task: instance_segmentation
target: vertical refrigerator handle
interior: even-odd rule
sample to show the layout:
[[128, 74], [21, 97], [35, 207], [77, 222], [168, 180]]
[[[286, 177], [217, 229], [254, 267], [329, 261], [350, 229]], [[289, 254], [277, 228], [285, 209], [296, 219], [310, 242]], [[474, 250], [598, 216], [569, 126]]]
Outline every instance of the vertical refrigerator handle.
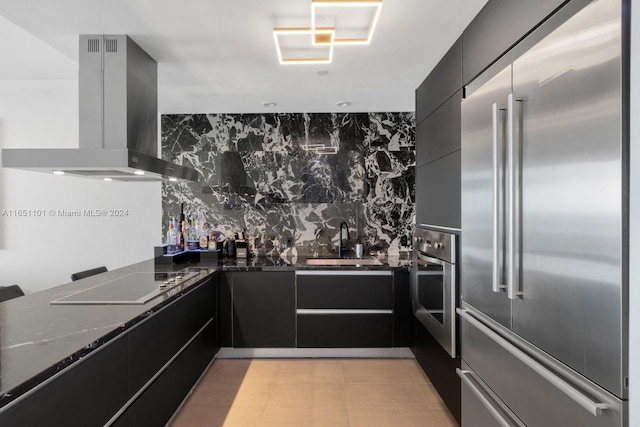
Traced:
[[503, 273], [504, 269], [503, 261], [504, 247], [504, 187], [502, 184], [504, 180], [504, 155], [503, 144], [501, 144], [501, 112], [505, 110], [499, 107], [497, 103], [492, 104], [492, 138], [493, 160], [493, 251], [492, 274], [492, 292], [499, 292], [506, 287], [504, 284], [504, 277]]
[[520, 294], [520, 258], [521, 246], [520, 242], [521, 228], [521, 145], [520, 131], [521, 133], [520, 113], [519, 109], [522, 101], [512, 93], [508, 95], [507, 108], [507, 164], [506, 189], [507, 197], [506, 220], [507, 224], [506, 243], [506, 275], [507, 295], [509, 299], [516, 299]]

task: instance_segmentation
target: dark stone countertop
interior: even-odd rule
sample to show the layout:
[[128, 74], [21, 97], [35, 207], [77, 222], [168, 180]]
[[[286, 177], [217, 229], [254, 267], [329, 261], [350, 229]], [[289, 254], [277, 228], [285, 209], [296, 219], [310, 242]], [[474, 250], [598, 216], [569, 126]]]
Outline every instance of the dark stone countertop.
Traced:
[[[179, 297], [214, 273], [215, 269], [203, 268], [199, 275], [173, 288], [145, 304], [133, 305], [50, 305], [51, 301], [94, 287], [105, 282], [129, 276], [134, 273], [156, 273], [153, 260], [150, 260], [0, 303], [0, 407], [4, 406], [114, 338]], [[135, 274], [132, 280], [131, 286], [135, 286]]]
[[314, 266], [306, 265], [306, 260], [310, 257], [288, 255], [284, 255], [278, 258], [264, 257], [241, 259], [226, 258], [218, 260], [218, 267], [220, 271], [227, 271], [231, 272], [240, 271], [285, 271], [308, 270], [386, 270], [405, 269], [410, 267], [412, 261], [410, 255], [402, 256], [382, 256], [374, 257], [383, 263], [380, 265], [371, 265], [351, 266], [347, 265], [327, 266]]
[[[306, 266], [306, 257], [284, 257], [278, 258], [220, 259], [213, 263], [156, 268], [153, 259], [0, 303], [0, 408], [4, 406], [114, 338], [176, 299], [217, 271], [279, 271], [312, 270], [375, 270], [406, 269], [411, 265], [411, 259], [406, 257], [379, 257], [383, 265], [373, 266]], [[50, 302], [99, 285], [112, 280], [132, 276], [131, 285], [135, 287], [135, 273], [151, 273], [173, 271], [195, 266], [203, 271], [199, 275], [144, 304], [136, 305], [102, 304], [80, 305], [51, 305]]]

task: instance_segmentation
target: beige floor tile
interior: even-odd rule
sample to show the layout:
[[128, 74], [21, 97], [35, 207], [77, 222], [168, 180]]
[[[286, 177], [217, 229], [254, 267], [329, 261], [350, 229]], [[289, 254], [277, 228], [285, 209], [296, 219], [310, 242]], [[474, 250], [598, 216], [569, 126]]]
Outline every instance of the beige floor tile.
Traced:
[[252, 359], [230, 359], [215, 361], [173, 422], [171, 427], [274, 427], [278, 426], [315, 427], [383, 427], [387, 426], [408, 427], [415, 425], [426, 427], [458, 427], [428, 379], [415, 360], [411, 359]]
[[249, 359], [221, 359], [213, 361], [214, 362], [200, 382], [234, 383], [241, 383], [244, 379], [253, 361]]
[[426, 398], [428, 402], [430, 408], [437, 409], [446, 408], [445, 404], [442, 400], [439, 394], [432, 384], [419, 384], [420, 388], [423, 394]]
[[434, 412], [427, 408], [385, 408], [360, 406], [362, 407], [349, 408], [350, 427], [357, 427], [441, 427], [441, 421]]
[[405, 363], [415, 382], [418, 383], [432, 383], [428, 377], [422, 369], [419, 364], [415, 359], [408, 359]]
[[347, 360], [342, 362], [345, 381], [347, 383], [415, 383], [414, 373], [414, 367], [410, 364], [404, 363], [404, 360], [388, 360], [375, 359], [371, 360], [364, 360], [360, 361], [354, 360]]
[[336, 361], [324, 360], [305, 360], [299, 361], [295, 360], [278, 364], [277, 374], [274, 380], [275, 383], [344, 383], [344, 378], [342, 364]]
[[194, 404], [224, 407], [233, 405], [238, 406], [251, 406], [257, 404], [265, 404], [269, 397], [270, 384], [243, 383], [241, 384], [217, 383], [210, 383], [208, 384], [201, 384], [194, 392], [188, 401], [194, 401]]
[[441, 423], [440, 425], [443, 427], [459, 427], [459, 425], [451, 413], [446, 409], [433, 409], [433, 411], [438, 417]]
[[349, 426], [349, 414], [346, 407], [340, 408], [316, 406], [307, 405], [295, 407], [284, 407], [274, 406], [267, 404], [262, 418], [261, 425], [270, 426], [283, 425], [287, 426], [310, 425], [329, 425], [333, 426], [344, 425]]
[[345, 384], [347, 403], [349, 408], [357, 406], [382, 407], [429, 407], [429, 403], [426, 397], [421, 391], [422, 384]]
[[340, 409], [346, 407], [346, 401], [344, 388], [343, 384], [320, 383], [318, 384], [272, 384], [269, 398], [267, 405], [273, 407], [323, 407]]

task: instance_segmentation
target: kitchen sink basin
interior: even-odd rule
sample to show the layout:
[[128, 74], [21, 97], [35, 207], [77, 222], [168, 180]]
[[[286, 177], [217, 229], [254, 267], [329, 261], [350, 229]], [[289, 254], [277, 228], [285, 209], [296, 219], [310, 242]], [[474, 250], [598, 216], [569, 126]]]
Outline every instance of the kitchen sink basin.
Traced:
[[310, 258], [306, 260], [306, 265], [313, 266], [378, 266], [383, 264], [380, 260], [373, 258]]

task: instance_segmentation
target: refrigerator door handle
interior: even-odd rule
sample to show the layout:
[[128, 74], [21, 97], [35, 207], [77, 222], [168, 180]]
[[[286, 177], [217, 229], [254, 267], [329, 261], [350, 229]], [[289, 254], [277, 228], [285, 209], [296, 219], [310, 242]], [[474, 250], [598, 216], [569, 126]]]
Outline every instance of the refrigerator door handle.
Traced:
[[499, 292], [505, 288], [504, 279], [504, 267], [503, 263], [504, 257], [504, 187], [502, 183], [504, 182], [504, 151], [500, 136], [501, 120], [501, 113], [505, 109], [499, 107], [496, 102], [492, 106], [493, 178], [493, 252], [492, 275], [492, 292]]
[[469, 310], [458, 308], [457, 312], [461, 317], [479, 330], [524, 364], [534, 371], [594, 416], [601, 416], [603, 411], [609, 409], [609, 405], [599, 402], [595, 402], [589, 397], [578, 390], [548, 369], [487, 326], [475, 317]]
[[[466, 385], [470, 388], [473, 393], [487, 410], [489, 411], [500, 427], [514, 427], [514, 424], [510, 423], [496, 408], [475, 383], [468, 378], [473, 375], [471, 371], [463, 370], [456, 368], [456, 373]], [[523, 424], [518, 424], [519, 426], [523, 426]]]
[[519, 136], [521, 127], [520, 118], [519, 106], [522, 102], [522, 98], [516, 98], [512, 92], [508, 97], [507, 106], [507, 174], [506, 178], [507, 196], [507, 210], [506, 214], [507, 226], [506, 251], [506, 275], [507, 295], [509, 299], [515, 299], [522, 294], [520, 290], [520, 238], [521, 232], [520, 228], [521, 218], [521, 141]]

